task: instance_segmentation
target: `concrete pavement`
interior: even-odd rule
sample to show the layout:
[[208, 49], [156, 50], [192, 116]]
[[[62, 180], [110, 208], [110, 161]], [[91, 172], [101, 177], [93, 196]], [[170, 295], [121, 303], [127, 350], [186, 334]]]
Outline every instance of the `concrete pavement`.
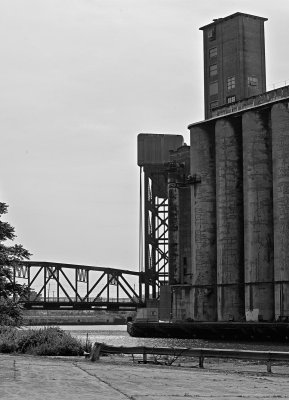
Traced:
[[202, 370], [197, 367], [197, 360], [189, 368], [187, 367], [133, 364], [131, 359], [126, 357], [103, 357], [95, 363], [80, 358], [59, 358], [24, 356], [0, 354], [0, 399], [7, 400], [104, 400], [166, 400], [178, 400], [182, 398], [212, 399], [216, 400], [223, 399], [289, 399], [289, 366], [273, 367], [274, 374], [266, 374], [266, 365], [226, 362], [208, 362], [206, 368]]

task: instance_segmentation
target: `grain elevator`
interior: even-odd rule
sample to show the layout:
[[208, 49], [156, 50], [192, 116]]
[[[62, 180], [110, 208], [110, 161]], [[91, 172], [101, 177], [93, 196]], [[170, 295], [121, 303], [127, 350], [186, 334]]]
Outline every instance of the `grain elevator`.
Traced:
[[142, 199], [144, 220], [143, 231], [145, 240], [143, 269], [149, 272], [151, 279], [146, 282], [146, 297], [160, 300], [160, 319], [176, 321], [246, 321], [253, 312], [258, 321], [281, 321], [289, 319], [289, 189], [289, 86], [266, 92], [264, 36], [264, 18], [241, 13], [236, 13], [224, 18], [219, 18], [202, 28], [204, 40], [204, 66], [205, 120], [189, 124], [190, 145], [185, 145], [181, 135], [140, 134], [138, 138], [138, 164], [145, 173]]

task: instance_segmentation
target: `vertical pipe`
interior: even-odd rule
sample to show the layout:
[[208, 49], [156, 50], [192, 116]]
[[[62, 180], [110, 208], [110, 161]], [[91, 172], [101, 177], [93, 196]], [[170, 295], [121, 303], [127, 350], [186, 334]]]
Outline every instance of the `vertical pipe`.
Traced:
[[139, 183], [139, 198], [139, 247], [139, 272], [143, 272], [143, 250], [144, 252], [143, 245], [143, 193], [142, 189], [143, 187], [143, 183], [142, 174], [143, 168], [144, 167], [140, 166]]
[[90, 271], [89, 269], [87, 270], [86, 271], [87, 286], [86, 284], [87, 288], [87, 294], [86, 292], [87, 300], [85, 301], [89, 302], [89, 296], [87, 296], [89, 292], [89, 275]]
[[138, 295], [139, 293], [139, 299], [141, 303], [142, 300], [142, 288], [143, 282], [142, 275], [139, 275], [138, 280], [138, 286], [139, 290]]
[[289, 137], [288, 133], [289, 119], [288, 104], [280, 103], [273, 106], [271, 111], [272, 129], [273, 174], [274, 212], [274, 264], [275, 286], [275, 319], [289, 315], [289, 272], [288, 268], [289, 252], [289, 166], [288, 162], [289, 158]]
[[75, 268], [75, 295], [74, 293], [75, 297], [75, 300], [77, 303], [78, 299], [77, 293], [78, 291], [78, 268]]
[[149, 270], [150, 258], [149, 237], [149, 180], [147, 171], [144, 168], [144, 236], [145, 256], [144, 254], [145, 264], [145, 299], [149, 299], [150, 295], [150, 288], [148, 276]]
[[[191, 257], [191, 185], [192, 181], [190, 175], [190, 146], [183, 146], [175, 152], [178, 163], [177, 177], [178, 189], [178, 223], [179, 227], [178, 231], [179, 249], [180, 284], [192, 284]], [[185, 318], [193, 318], [189, 311]]]
[[31, 298], [30, 288], [31, 289], [30, 287], [31, 283], [31, 269], [30, 265], [27, 265], [28, 271], [28, 287], [29, 289], [28, 294], [28, 298], [29, 302]]
[[119, 302], [119, 277], [118, 275], [116, 279], [117, 283], [117, 302]]
[[[192, 280], [191, 261], [191, 188], [189, 184], [185, 187], [181, 187], [179, 190], [179, 231], [180, 245], [179, 243], [180, 255], [179, 260], [181, 272], [181, 282], [185, 284], [191, 284]], [[188, 172], [187, 176], [190, 174]], [[192, 316], [189, 317], [192, 318]]]
[[57, 302], [59, 302], [59, 278], [60, 280], [59, 273], [59, 268], [57, 268]]
[[170, 169], [168, 176], [168, 207], [169, 211], [168, 213], [169, 241], [169, 285], [180, 284], [180, 276], [179, 253], [179, 220], [178, 216], [179, 204], [179, 192], [177, 186], [175, 172], [176, 167]]
[[44, 302], [46, 302], [46, 285], [47, 281], [46, 283], [47, 275], [47, 268], [48, 267], [44, 266]]
[[235, 321], [241, 320], [244, 315], [244, 278], [243, 265], [244, 261], [243, 246], [243, 205], [242, 162], [242, 126], [240, 120], [232, 120], [227, 118], [218, 120], [215, 127], [216, 163], [216, 201], [217, 223], [217, 295], [218, 321], [234, 320]]
[[193, 277], [192, 282], [194, 286], [191, 291], [191, 299], [193, 300], [192, 311], [193, 319], [199, 321], [215, 321], [217, 317], [216, 278], [216, 204], [215, 159], [214, 126], [207, 124], [201, 126], [195, 126], [191, 127], [191, 175], [200, 178], [200, 183], [192, 184], [192, 267]]
[[110, 277], [110, 274], [107, 273], [107, 302], [109, 302], [110, 295], [110, 291], [109, 288], [110, 290], [110, 285], [109, 281]]
[[150, 208], [152, 213], [151, 216], [151, 224], [152, 230], [150, 238], [151, 248], [152, 252], [151, 253], [152, 261], [151, 268], [150, 272], [152, 273], [152, 298], [155, 299], [156, 297], [156, 278], [157, 280], [156, 273], [156, 267], [157, 253], [156, 248], [158, 245], [158, 243], [156, 239], [156, 216], [158, 211], [157, 204], [156, 188], [157, 182], [157, 178], [155, 181], [153, 173], [152, 175], [151, 173], [151, 178], [152, 198]]
[[243, 130], [243, 170], [244, 192], [244, 246], [245, 268], [245, 305], [246, 311], [253, 308], [259, 310], [259, 314], [266, 320], [272, 320], [274, 316], [274, 295], [273, 280], [274, 276], [273, 253], [273, 210], [272, 187], [272, 166], [270, 117], [267, 110], [263, 112], [259, 111], [248, 111], [244, 113], [242, 118]]

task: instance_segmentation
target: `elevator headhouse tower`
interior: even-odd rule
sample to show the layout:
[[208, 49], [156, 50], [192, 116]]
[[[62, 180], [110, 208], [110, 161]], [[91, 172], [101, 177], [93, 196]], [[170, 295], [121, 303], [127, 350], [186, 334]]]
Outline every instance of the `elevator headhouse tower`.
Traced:
[[219, 106], [236, 102], [245, 98], [260, 94], [266, 92], [264, 24], [267, 18], [237, 12], [224, 18], [220, 18], [216, 19], [211, 23], [200, 28], [203, 32], [204, 58], [204, 86], [205, 108], [205, 119], [210, 118], [212, 110]]

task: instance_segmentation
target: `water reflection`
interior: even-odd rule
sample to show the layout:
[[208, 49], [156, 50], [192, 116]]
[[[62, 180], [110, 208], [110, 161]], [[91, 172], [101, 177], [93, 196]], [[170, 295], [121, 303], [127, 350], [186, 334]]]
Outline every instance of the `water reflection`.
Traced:
[[91, 342], [102, 342], [109, 345], [120, 346], [137, 346], [160, 347], [174, 347], [197, 348], [225, 348], [249, 350], [270, 351], [289, 351], [289, 344], [264, 342], [260, 343], [254, 342], [245, 342], [212, 340], [190, 339], [160, 338], [136, 338], [130, 337], [126, 330], [126, 326], [122, 325], [99, 325], [97, 326], [61, 326], [62, 329], [69, 332], [74, 336], [86, 340], [87, 336]]

